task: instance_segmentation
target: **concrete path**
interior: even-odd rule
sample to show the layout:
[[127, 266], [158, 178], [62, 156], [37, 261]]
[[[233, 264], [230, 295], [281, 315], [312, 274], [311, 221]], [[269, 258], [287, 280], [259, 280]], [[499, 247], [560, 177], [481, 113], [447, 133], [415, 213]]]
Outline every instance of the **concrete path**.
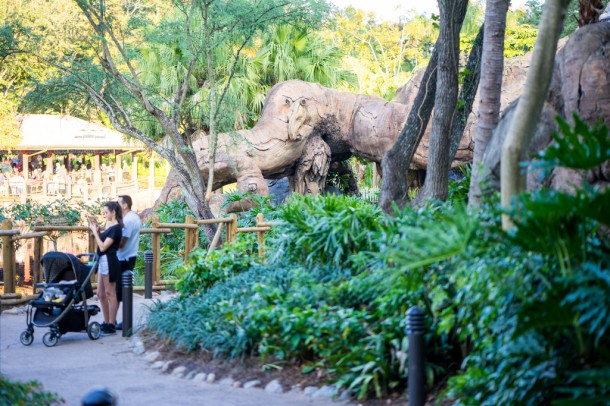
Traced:
[[[122, 406], [189, 405], [220, 405], [224, 406], [241, 405], [279, 406], [304, 405], [340, 405], [345, 403], [326, 399], [316, 399], [300, 394], [272, 394], [257, 388], [246, 389], [229, 387], [216, 384], [200, 383], [162, 373], [158, 370], [151, 369], [149, 363], [133, 352], [128, 338], [123, 338], [119, 331], [116, 335], [103, 337], [95, 341], [90, 340], [86, 333], [68, 333], [61, 337], [57, 345], [49, 348], [43, 345], [42, 338], [49, 328], [35, 328], [34, 342], [29, 346], [21, 345], [19, 337], [26, 326], [26, 317], [24, 313], [14, 314], [11, 310], [0, 314], [0, 372], [9, 378], [21, 381], [36, 380], [42, 383], [45, 389], [55, 392], [65, 399], [67, 405], [80, 405], [83, 396], [92, 389], [101, 386], [110, 388], [118, 397], [118, 404]], [[152, 303], [139, 295], [134, 295], [134, 323], [141, 326], [146, 307]], [[93, 318], [101, 323], [101, 313]], [[98, 304], [95, 300], [88, 303]]]

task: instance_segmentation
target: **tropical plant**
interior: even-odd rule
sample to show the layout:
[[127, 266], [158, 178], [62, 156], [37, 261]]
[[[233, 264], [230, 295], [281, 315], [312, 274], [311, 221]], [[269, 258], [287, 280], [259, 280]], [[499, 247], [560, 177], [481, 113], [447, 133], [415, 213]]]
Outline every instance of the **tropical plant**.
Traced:
[[[212, 218], [208, 203], [213, 177], [211, 170], [206, 182], [199, 170], [191, 143], [193, 131], [202, 127], [210, 138], [210, 161], [213, 169], [216, 137], [233, 110], [228, 92], [240, 63], [259, 37], [270, 25], [286, 23], [316, 26], [322, 22], [328, 9], [326, 3], [308, 0], [286, 4], [276, 0], [254, 1], [247, 0], [229, 2], [215, 1], [173, 2], [170, 11], [144, 7], [142, 15], [117, 1], [93, 2], [86, 0], [74, 0], [88, 26], [72, 36], [78, 37], [77, 45], [85, 44], [86, 53], [82, 55], [74, 49], [48, 57], [49, 64], [58, 67], [69, 78], [68, 82], [94, 102], [116, 129], [138, 140], [167, 160], [176, 172], [188, 205], [198, 218]], [[155, 53], [166, 53], [169, 58], [157, 58], [157, 70], [151, 70], [150, 80], [163, 79], [161, 83], [146, 82], [139, 72], [147, 57]], [[210, 240], [216, 231], [214, 226], [204, 226], [206, 235]], [[160, 61], [172, 61], [170, 66], [164, 67]]]
[[[540, 26], [544, 6], [544, 2], [540, 0], [529, 0], [525, 2], [526, 9], [519, 21], [524, 24], [536, 27]], [[561, 33], [561, 37], [566, 37], [573, 33], [578, 27], [578, 21], [579, 5], [580, 1], [571, 1], [567, 10], [567, 16]]]
[[209, 253], [201, 248], [196, 248], [189, 257], [189, 261], [180, 268], [176, 272], [180, 277], [176, 285], [177, 290], [183, 297], [196, 294], [201, 291], [206, 291], [218, 282], [223, 281], [232, 277], [249, 269], [257, 256], [247, 249], [249, 244], [246, 242], [238, 241], [233, 243], [224, 245], [220, 248]]
[[399, 23], [377, 22], [373, 17], [351, 7], [347, 7], [343, 12], [337, 15], [335, 25], [325, 34], [345, 53], [344, 65], [356, 74], [357, 82], [354, 90], [359, 93], [380, 95], [387, 99], [391, 99], [398, 88], [406, 82], [414, 71], [427, 62], [430, 56], [438, 31], [433, 21], [423, 16], [408, 16]]
[[[163, 279], [173, 280], [179, 276], [179, 271], [184, 264], [185, 231], [180, 229], [172, 229], [170, 233], [160, 235], [160, 242], [161, 247], [160, 256], [160, 267]], [[185, 223], [186, 216], [191, 215], [192, 217], [192, 212], [184, 200], [177, 199], [161, 205], [153, 212], [158, 215], [160, 223]], [[143, 234], [140, 238], [139, 252], [143, 252], [149, 249], [152, 245], [152, 234]], [[143, 274], [144, 264], [143, 258], [139, 257], [136, 263], [135, 269], [138, 274]], [[199, 235], [198, 247], [207, 247], [207, 242], [204, 236]]]
[[30, 381], [24, 382], [12, 380], [0, 375], [0, 404], [5, 405], [14, 405], [23, 406], [27, 405], [50, 406], [65, 404], [64, 400], [56, 394], [48, 391], [43, 390], [43, 386], [37, 381]]
[[[608, 256], [610, 241], [606, 232], [610, 219], [605, 207], [610, 193], [584, 185], [573, 194], [545, 189], [518, 196], [510, 214], [515, 226], [505, 238], [488, 238], [488, 242], [499, 241], [499, 246], [488, 249], [485, 254], [464, 263], [469, 280], [456, 296], [456, 308], [469, 309], [470, 315], [461, 310], [463, 327], [469, 326], [473, 347], [465, 362], [464, 374], [450, 379], [449, 394], [458, 397], [464, 404], [543, 403], [564, 404], [605, 404], [609, 398], [608, 383], [610, 359], [605, 349], [609, 344], [606, 332], [610, 326], [607, 315], [610, 310], [610, 262]], [[553, 134], [557, 142], [538, 155], [543, 169], [564, 165], [579, 169], [592, 168], [610, 159], [605, 128], [600, 126], [589, 129], [576, 116], [574, 128], [560, 121], [561, 134]]]
[[358, 198], [333, 195], [328, 195], [318, 198], [307, 196], [293, 195], [288, 203], [278, 209], [278, 217], [283, 222], [279, 225], [281, 229], [275, 240], [272, 260], [277, 260], [282, 257], [290, 258], [292, 261], [310, 266], [314, 265], [325, 264], [342, 267], [351, 265], [352, 255], [364, 250], [369, 251], [376, 245], [373, 233], [377, 228], [382, 226], [380, 209]]
[[[32, 230], [36, 225], [61, 226], [74, 226], [82, 223], [88, 213], [83, 213], [78, 204], [75, 204], [66, 199], [60, 199], [47, 203], [41, 203], [28, 201], [11, 205], [6, 214], [19, 228], [23, 233]], [[46, 236], [52, 243], [55, 249], [57, 249], [57, 241], [61, 235], [65, 235], [68, 231], [53, 231]]]

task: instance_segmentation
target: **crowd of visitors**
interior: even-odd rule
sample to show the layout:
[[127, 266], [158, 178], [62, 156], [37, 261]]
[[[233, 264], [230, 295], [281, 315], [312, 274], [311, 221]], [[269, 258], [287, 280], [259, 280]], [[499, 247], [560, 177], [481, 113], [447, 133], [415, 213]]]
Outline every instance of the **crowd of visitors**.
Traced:
[[[64, 159], [56, 160], [53, 165], [46, 165], [39, 154], [28, 163], [27, 180], [24, 175], [22, 160], [15, 156], [2, 158], [0, 162], [0, 195], [22, 195], [27, 189], [28, 193], [44, 193], [48, 195], [64, 195], [70, 190], [71, 194], [80, 195], [85, 195], [88, 185], [99, 183], [107, 185], [114, 181], [115, 175], [113, 167], [101, 164], [99, 178], [96, 177], [90, 163], [83, 160], [71, 161], [69, 170], [66, 166]], [[46, 186], [46, 191], [42, 189]]]

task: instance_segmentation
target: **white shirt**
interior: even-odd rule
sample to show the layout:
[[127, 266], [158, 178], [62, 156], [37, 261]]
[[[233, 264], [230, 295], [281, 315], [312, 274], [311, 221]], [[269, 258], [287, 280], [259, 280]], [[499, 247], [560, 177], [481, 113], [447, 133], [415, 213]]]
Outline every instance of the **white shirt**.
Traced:
[[141, 224], [140, 218], [135, 212], [130, 210], [123, 219], [124, 225], [122, 231], [122, 237], [127, 239], [123, 247], [118, 250], [117, 254], [118, 260], [126, 260], [132, 257], [136, 257], [138, 253], [139, 240]]

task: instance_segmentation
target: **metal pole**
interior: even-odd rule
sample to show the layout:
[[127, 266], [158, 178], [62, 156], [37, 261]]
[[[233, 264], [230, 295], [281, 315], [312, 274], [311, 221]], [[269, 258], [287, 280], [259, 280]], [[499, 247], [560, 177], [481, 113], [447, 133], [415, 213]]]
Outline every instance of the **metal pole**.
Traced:
[[123, 281], [122, 279], [123, 287], [122, 285], [123, 313], [123, 318], [122, 337], [129, 337], [132, 335], [133, 317], [133, 271], [127, 271], [122, 273]]
[[153, 273], [153, 255], [152, 251], [148, 250], [144, 252], [145, 272], [145, 299], [152, 299]]
[[407, 319], [407, 333], [409, 337], [408, 362], [408, 397], [407, 404], [410, 406], [423, 406], [425, 402], [425, 391], [424, 387], [425, 383], [424, 357], [425, 351], [424, 333], [425, 325], [424, 320], [426, 315], [419, 307], [415, 306], [409, 309], [406, 313]]

